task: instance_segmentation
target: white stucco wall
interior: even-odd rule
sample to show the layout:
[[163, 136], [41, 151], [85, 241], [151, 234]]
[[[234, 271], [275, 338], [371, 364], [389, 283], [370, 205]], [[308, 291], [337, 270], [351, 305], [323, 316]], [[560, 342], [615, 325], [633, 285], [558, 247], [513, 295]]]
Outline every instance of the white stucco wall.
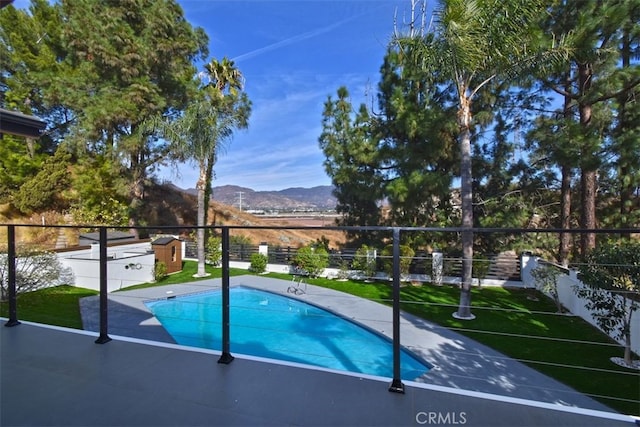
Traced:
[[[591, 324], [600, 329], [594, 320], [593, 313], [585, 307], [585, 300], [576, 295], [575, 287], [582, 287], [586, 286], [577, 278], [577, 271], [568, 268], [568, 274], [559, 275], [557, 288], [559, 299], [562, 305], [572, 314], [580, 317]], [[640, 311], [635, 311], [632, 316], [631, 323], [631, 348], [634, 353], [640, 354]], [[533, 256], [527, 256], [523, 263], [522, 275], [524, 283], [528, 287], [536, 287], [535, 281], [531, 275], [531, 270], [537, 266], [540, 259]], [[624, 340], [615, 339], [617, 342], [624, 346]]]
[[[107, 291], [111, 292], [129, 286], [154, 281], [153, 273], [155, 258], [149, 242], [145, 242], [128, 245], [122, 245], [107, 248]], [[100, 290], [99, 268], [99, 245], [92, 245], [91, 249], [83, 249], [75, 251], [61, 252], [56, 255], [63, 266], [70, 269], [73, 273], [73, 285], [94, 290]]]

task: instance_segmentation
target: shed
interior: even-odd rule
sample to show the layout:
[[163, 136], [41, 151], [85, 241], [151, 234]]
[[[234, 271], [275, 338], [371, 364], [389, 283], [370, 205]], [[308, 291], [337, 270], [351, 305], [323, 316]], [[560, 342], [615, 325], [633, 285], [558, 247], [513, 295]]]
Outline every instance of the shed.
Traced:
[[182, 243], [179, 239], [169, 236], [171, 237], [160, 237], [152, 242], [152, 246], [155, 256], [155, 262], [163, 262], [167, 268], [167, 275], [182, 270]]

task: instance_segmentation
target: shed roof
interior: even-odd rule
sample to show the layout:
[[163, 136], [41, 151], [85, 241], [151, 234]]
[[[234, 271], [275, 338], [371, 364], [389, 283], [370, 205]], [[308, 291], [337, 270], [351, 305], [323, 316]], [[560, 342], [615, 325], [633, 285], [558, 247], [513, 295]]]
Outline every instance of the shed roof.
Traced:
[[170, 243], [175, 240], [179, 240], [174, 237], [169, 236], [167, 237], [161, 237], [157, 239], [152, 242], [152, 245], [166, 245]]

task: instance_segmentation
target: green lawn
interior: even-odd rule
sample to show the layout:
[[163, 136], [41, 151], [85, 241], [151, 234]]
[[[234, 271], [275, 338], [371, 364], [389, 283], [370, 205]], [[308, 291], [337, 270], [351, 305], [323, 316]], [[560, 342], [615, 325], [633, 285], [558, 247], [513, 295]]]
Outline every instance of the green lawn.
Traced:
[[[19, 320], [26, 320], [46, 324], [78, 329], [82, 329], [82, 324], [79, 306], [79, 299], [81, 298], [98, 294], [98, 292], [92, 290], [70, 286], [57, 286], [23, 294], [17, 297], [17, 315]], [[0, 316], [9, 318], [8, 302], [0, 302]]]
[[[221, 278], [222, 272], [221, 268], [216, 268], [209, 265], [205, 265], [205, 272], [210, 274], [208, 277], [194, 278], [193, 275], [197, 273], [197, 262], [193, 261], [185, 261], [183, 264], [183, 269], [179, 272], [169, 275], [154, 283], [149, 283], [132, 286], [122, 289], [122, 291], [125, 291], [150, 287], [199, 281], [215, 278]], [[230, 275], [232, 276], [248, 274], [247, 270], [242, 269], [230, 268]]]
[[[493, 287], [474, 288], [472, 292], [472, 311], [477, 318], [472, 321], [457, 320], [451, 316], [456, 310], [459, 298], [458, 286], [423, 285], [419, 286], [402, 286], [401, 291], [402, 310], [456, 331], [488, 346], [572, 387], [580, 392], [591, 395], [606, 405], [623, 413], [640, 415], [640, 372], [621, 367], [609, 361], [610, 357], [623, 357], [623, 348], [581, 318], [555, 314], [556, 306], [551, 300], [540, 293], [528, 290]], [[391, 305], [392, 289], [389, 283], [375, 283], [343, 282], [319, 278], [309, 279], [308, 283], [337, 290]], [[271, 274], [270, 276], [290, 280], [290, 276]], [[548, 364], [570, 365], [564, 368]], [[551, 340], [547, 338], [559, 339], [568, 341]], [[531, 295], [538, 300], [530, 300]]]
[[[640, 415], [640, 372], [620, 367], [610, 362], [609, 357], [622, 357], [623, 349], [593, 327], [576, 317], [555, 315], [555, 306], [552, 301], [540, 294], [535, 294], [537, 301], [526, 298], [532, 295], [530, 291], [489, 287], [474, 288], [472, 295], [473, 312], [477, 318], [472, 321], [461, 321], [451, 317], [458, 303], [459, 291], [456, 286], [403, 286], [401, 290], [402, 310], [456, 331], [487, 345], [508, 356], [522, 361], [537, 370], [597, 399], [615, 410], [628, 414]], [[65, 286], [61, 286], [18, 296], [18, 319], [77, 328], [81, 328], [78, 300], [84, 296], [95, 295], [95, 291]], [[309, 283], [341, 291], [391, 305], [391, 286], [387, 283], [342, 282], [326, 279], [308, 279]], [[193, 275], [196, 271], [196, 262], [185, 262], [184, 270], [155, 283], [136, 286], [129, 289], [195, 281]], [[271, 273], [268, 277], [290, 280], [291, 275]], [[7, 303], [0, 303], [0, 315], [8, 317]], [[208, 268], [212, 278], [220, 277], [221, 269]], [[248, 274], [246, 270], [232, 269], [231, 275]], [[545, 338], [555, 338], [568, 341], [549, 340]], [[561, 367], [549, 364], [571, 365]]]

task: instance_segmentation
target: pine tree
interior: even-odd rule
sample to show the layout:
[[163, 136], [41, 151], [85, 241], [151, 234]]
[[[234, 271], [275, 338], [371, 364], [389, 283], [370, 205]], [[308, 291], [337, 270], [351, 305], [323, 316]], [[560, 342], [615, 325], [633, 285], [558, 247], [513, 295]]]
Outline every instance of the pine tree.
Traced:
[[[337, 212], [343, 215], [338, 224], [346, 226], [367, 226], [380, 224], [381, 216], [379, 203], [382, 199], [382, 179], [379, 170], [378, 142], [370, 130], [370, 115], [363, 104], [356, 114], [351, 104], [348, 91], [344, 86], [337, 90], [337, 100], [330, 97], [325, 101], [322, 122], [322, 132], [319, 138], [319, 144], [325, 155], [324, 168], [335, 186], [334, 194], [337, 200]], [[374, 236], [358, 233], [350, 233], [351, 237], [359, 241], [367, 241]]]

